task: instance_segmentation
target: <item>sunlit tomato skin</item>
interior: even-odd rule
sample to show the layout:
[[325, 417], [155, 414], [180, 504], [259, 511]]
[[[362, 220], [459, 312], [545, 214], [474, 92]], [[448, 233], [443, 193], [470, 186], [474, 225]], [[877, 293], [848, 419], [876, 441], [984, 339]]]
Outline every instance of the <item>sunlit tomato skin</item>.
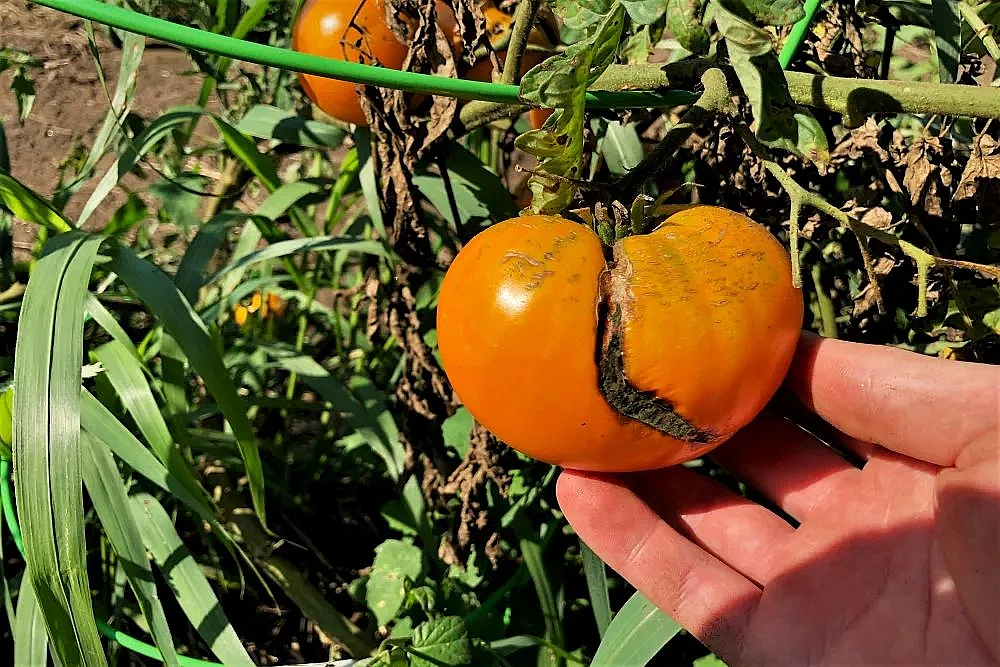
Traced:
[[[398, 70], [404, 61], [408, 50], [391, 31], [385, 20], [385, 0], [306, 0], [292, 29], [292, 48], [300, 52], [357, 63], [374, 64]], [[358, 98], [362, 86], [350, 82], [308, 74], [299, 74], [299, 81], [307, 95], [323, 112], [341, 122], [368, 125]]]
[[[524, 216], [496, 224], [473, 238], [459, 253], [445, 277], [439, 294], [437, 330], [442, 365], [459, 398], [479, 422], [505, 443], [532, 458], [568, 468], [601, 471], [631, 471], [664, 467], [699, 457], [721, 444], [758, 413], [780, 384], [794, 351], [802, 316], [802, 296], [792, 287], [787, 255], [775, 239], [748, 218], [711, 207], [699, 207], [668, 219], [655, 233], [628, 238], [615, 245], [613, 262], [607, 262], [602, 243], [587, 227], [556, 216]], [[614, 405], [606, 381], [614, 354], [605, 346], [608, 331], [616, 332], [627, 382], [673, 409], [693, 432], [673, 432], [641, 415], [630, 416]]]
[[733, 211], [708, 205], [680, 209], [650, 234], [627, 237], [616, 246], [612, 282], [619, 282], [621, 295], [615, 301], [622, 309], [625, 374], [635, 389], [656, 394], [694, 425], [727, 438], [751, 421], [772, 397], [785, 377], [800, 335], [803, 315], [802, 293], [793, 287], [788, 252], [766, 228]]
[[[292, 48], [299, 52], [358, 63], [377, 65], [392, 69], [401, 69], [409, 48], [399, 41], [388, 26], [385, 18], [386, 0], [306, 0], [292, 29]], [[362, 87], [354, 83], [308, 74], [299, 74], [300, 84], [306, 94], [324, 113], [342, 122], [364, 126], [368, 124], [359, 100]], [[497, 46], [509, 30], [513, 18], [486, 0], [481, 6], [492, 45]], [[454, 58], [460, 58], [462, 51], [462, 39], [451, 7], [445, 2], [438, 0], [436, 7], [439, 24], [451, 43]], [[484, 58], [459, 75], [465, 78], [487, 82], [492, 81], [493, 67], [490, 58]], [[554, 18], [546, 18], [548, 32], [537, 26], [529, 36], [529, 43], [548, 48], [553, 46], [549, 33], [558, 34]], [[543, 60], [546, 53], [532, 51], [525, 54], [521, 68], [523, 73]], [[497, 54], [502, 63], [506, 50]]]
[[540, 129], [547, 119], [551, 116], [555, 109], [545, 108], [534, 108], [529, 113], [529, 123], [532, 128], [536, 130]]

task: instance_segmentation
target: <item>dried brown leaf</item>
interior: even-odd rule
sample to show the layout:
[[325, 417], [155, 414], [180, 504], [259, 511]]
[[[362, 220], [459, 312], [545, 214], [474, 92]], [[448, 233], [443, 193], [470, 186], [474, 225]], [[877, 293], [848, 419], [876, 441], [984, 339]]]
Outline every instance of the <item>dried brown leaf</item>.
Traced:
[[1000, 142], [988, 135], [982, 134], [973, 139], [972, 152], [958, 183], [953, 201], [960, 201], [971, 198], [975, 200], [990, 227], [1000, 225], [1000, 213], [995, 203], [1000, 199]]
[[903, 183], [910, 196], [911, 204], [922, 208], [930, 215], [939, 217], [944, 215], [944, 203], [948, 188], [952, 181], [952, 173], [941, 166], [944, 157], [942, 143], [938, 137], [926, 136], [914, 141], [906, 155], [906, 167]]

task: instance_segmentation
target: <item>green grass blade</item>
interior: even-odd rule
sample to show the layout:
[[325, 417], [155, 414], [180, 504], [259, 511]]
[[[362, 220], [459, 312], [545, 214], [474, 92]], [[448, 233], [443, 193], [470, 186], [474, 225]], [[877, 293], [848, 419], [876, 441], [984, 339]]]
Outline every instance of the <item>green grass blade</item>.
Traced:
[[159, 502], [149, 494], [136, 494], [129, 500], [129, 506], [145, 542], [188, 619], [211, 648], [214, 655], [226, 666], [253, 665], [232, 625], [226, 617], [214, 592], [199, 565], [184, 545], [173, 526], [173, 522]]
[[141, 433], [163, 464], [169, 463], [173, 449], [173, 439], [147, 381], [143, 369], [122, 343], [112, 341], [94, 349], [91, 353], [94, 358], [103, 365], [107, 377]]
[[128, 335], [111, 312], [91, 293], [87, 296], [86, 309], [90, 316], [110, 335], [127, 349], [130, 355], [132, 355], [136, 360], [141, 362], [141, 356]]
[[215, 216], [201, 227], [187, 248], [175, 274], [174, 281], [186, 300], [193, 304], [197, 303], [199, 291], [205, 282], [205, 270], [212, 257], [224, 241], [229, 230], [235, 225], [246, 222], [250, 216], [248, 214], [235, 211], [226, 211]]
[[176, 479], [188, 489], [192, 498], [203, 498], [203, 493], [195, 476], [174, 445], [174, 439], [154, 396], [141, 363], [129, 353], [125, 346], [115, 340], [95, 349], [92, 354], [103, 366], [108, 379], [125, 408], [132, 417], [140, 432], [162, 464], [166, 466]]
[[48, 664], [48, 643], [42, 611], [30, 582], [30, 572], [26, 570], [23, 577], [18, 598], [16, 616], [13, 626], [14, 654], [14, 667], [35, 667]]
[[107, 447], [98, 440], [85, 435], [82, 456], [84, 481], [98, 517], [123, 569], [141, 610], [148, 624], [155, 643], [169, 667], [179, 667], [178, 658], [168, 623], [157, 590], [143, 540], [133, 514], [128, 510], [129, 500], [123, 480]]
[[[544, 562], [542, 544], [531, 525], [523, 515], [513, 522], [524, 561], [535, 588], [543, 616], [545, 628], [545, 639], [561, 650], [564, 644], [564, 636], [560, 611]], [[557, 652], [550, 649], [545, 649], [540, 653], [538, 664], [559, 664], [560, 658]]]
[[86, 567], [82, 481], [80, 466], [80, 412], [83, 309], [90, 277], [102, 237], [73, 231], [53, 237], [28, 282], [22, 307], [15, 353], [13, 430], [15, 487], [19, 500], [17, 510], [32, 581], [54, 651], [64, 665], [106, 666], [106, 659], [96, 627]]
[[608, 584], [605, 563], [580, 539], [580, 545], [584, 561], [584, 570], [591, 602], [599, 634], [602, 639], [612, 619], [612, 615], [608, 590]]
[[233, 379], [229, 374], [207, 329], [170, 278], [157, 267], [139, 258], [132, 249], [117, 243], [111, 255], [111, 267], [162, 322], [165, 330], [178, 342], [195, 371], [200, 374], [208, 390], [212, 394], [238, 440], [241, 456], [244, 462], [254, 509], [262, 525], [267, 527], [265, 507], [263, 469], [253, 429], [246, 412], [245, 405], [239, 396]]
[[254, 264], [281, 258], [294, 254], [309, 252], [348, 251], [358, 252], [385, 257], [389, 256], [380, 242], [337, 237], [318, 236], [314, 237], [291, 239], [271, 244], [260, 250], [244, 256], [216, 272], [207, 282], [216, 282], [235, 271], [241, 271]]
[[638, 667], [648, 664], [667, 643], [682, 630], [681, 626], [660, 610], [640, 593], [636, 592], [625, 604], [614, 617], [591, 662], [591, 667], [619, 667], [623, 665]]
[[368, 213], [371, 218], [379, 237], [384, 239], [388, 237], [381, 211], [381, 196], [376, 177], [374, 160], [371, 154], [371, 136], [369, 128], [358, 128], [355, 137], [358, 159], [360, 165], [359, 180], [366, 203]]
[[131, 143], [129, 147], [110, 167], [98, 183], [85, 204], [77, 220], [79, 227], [83, 225], [121, 179], [131, 171], [145, 154], [175, 129], [188, 122], [199, 118], [207, 112], [198, 107], [176, 107], [164, 113], [148, 125]]
[[257, 104], [249, 109], [240, 120], [235, 127], [239, 132], [256, 138], [276, 140], [286, 144], [295, 145], [308, 148], [334, 148], [341, 145], [346, 135], [343, 129], [333, 125], [305, 119], [293, 113], [280, 108], [264, 104]]
[[[119, 139], [122, 134], [121, 123], [130, 110], [135, 96], [137, 77], [145, 47], [145, 37], [132, 33], [124, 33], [121, 49], [121, 58], [115, 91], [101, 127], [94, 139], [84, 164], [77, 170], [77, 174], [73, 181], [60, 189], [55, 198], [61, 203], [65, 203], [92, 174], [97, 165], [106, 154], [108, 146]], [[94, 42], [92, 31], [88, 27], [88, 36], [97, 72], [105, 91], [107, 91], [100, 55]]]
[[941, 83], [952, 83], [956, 81], [962, 53], [962, 45], [961, 41], [963, 21], [958, 2], [954, 0], [932, 0], [932, 5], [935, 42], [939, 66], [939, 79]]
[[72, 229], [72, 225], [57, 211], [48, 203], [19, 181], [6, 173], [0, 173], [0, 201], [16, 216], [25, 221], [39, 225], [58, 233], [66, 232]]
[[281, 180], [274, 164], [261, 154], [253, 140], [222, 119], [214, 116], [212, 120], [231, 152], [245, 164], [248, 169], [262, 182], [269, 192], [273, 192], [281, 186]]
[[307, 355], [299, 355], [290, 349], [269, 346], [262, 349], [284, 369], [295, 374], [340, 412], [345, 414], [349, 425], [359, 433], [369, 445], [385, 462], [391, 477], [397, 480], [402, 472], [405, 453], [399, 440], [398, 430], [390, 412], [384, 403], [374, 396], [364, 403], [357, 398], [336, 378], [314, 359]]

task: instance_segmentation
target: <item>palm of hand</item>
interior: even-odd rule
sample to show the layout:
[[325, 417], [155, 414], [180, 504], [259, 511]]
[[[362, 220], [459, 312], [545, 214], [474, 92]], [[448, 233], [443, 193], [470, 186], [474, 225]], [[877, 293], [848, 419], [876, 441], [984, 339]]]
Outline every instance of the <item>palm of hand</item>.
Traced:
[[860, 470], [789, 422], [764, 416], [711, 456], [795, 519], [799, 527], [683, 466], [618, 478], [567, 472], [559, 480], [559, 502], [575, 530], [605, 561], [733, 667], [745, 665], [906, 665], [1000, 665], [1000, 576], [995, 565], [1000, 555], [1000, 368], [940, 362], [892, 350], [833, 344], [824, 357], [817, 342], [808, 337], [788, 381], [806, 403], [840, 430], [842, 443], [866, 461]]
[[771, 574], [747, 626], [737, 664], [784, 665], [996, 665], [964, 611], [935, 529], [937, 469], [898, 457], [878, 455], [851, 479], [843, 481], [804, 515], [802, 527], [775, 552], [768, 567]]

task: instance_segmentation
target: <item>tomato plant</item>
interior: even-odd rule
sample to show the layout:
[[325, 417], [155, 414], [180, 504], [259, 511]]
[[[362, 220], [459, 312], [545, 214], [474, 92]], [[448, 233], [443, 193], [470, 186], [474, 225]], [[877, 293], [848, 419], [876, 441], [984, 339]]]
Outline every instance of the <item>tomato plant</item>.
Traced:
[[787, 250], [764, 228], [744, 215], [713, 206], [696, 206], [670, 215], [651, 233], [625, 236], [608, 249], [610, 260], [598, 235], [585, 225], [557, 216], [528, 215], [501, 222], [476, 236], [457, 256], [443, 281], [438, 304], [437, 327], [442, 364], [459, 397], [474, 416], [502, 440], [526, 454], [549, 463], [584, 470], [627, 471], [672, 465], [699, 457], [719, 445], [754, 418], [777, 390], [791, 361], [803, 319], [801, 292], [793, 287]]

